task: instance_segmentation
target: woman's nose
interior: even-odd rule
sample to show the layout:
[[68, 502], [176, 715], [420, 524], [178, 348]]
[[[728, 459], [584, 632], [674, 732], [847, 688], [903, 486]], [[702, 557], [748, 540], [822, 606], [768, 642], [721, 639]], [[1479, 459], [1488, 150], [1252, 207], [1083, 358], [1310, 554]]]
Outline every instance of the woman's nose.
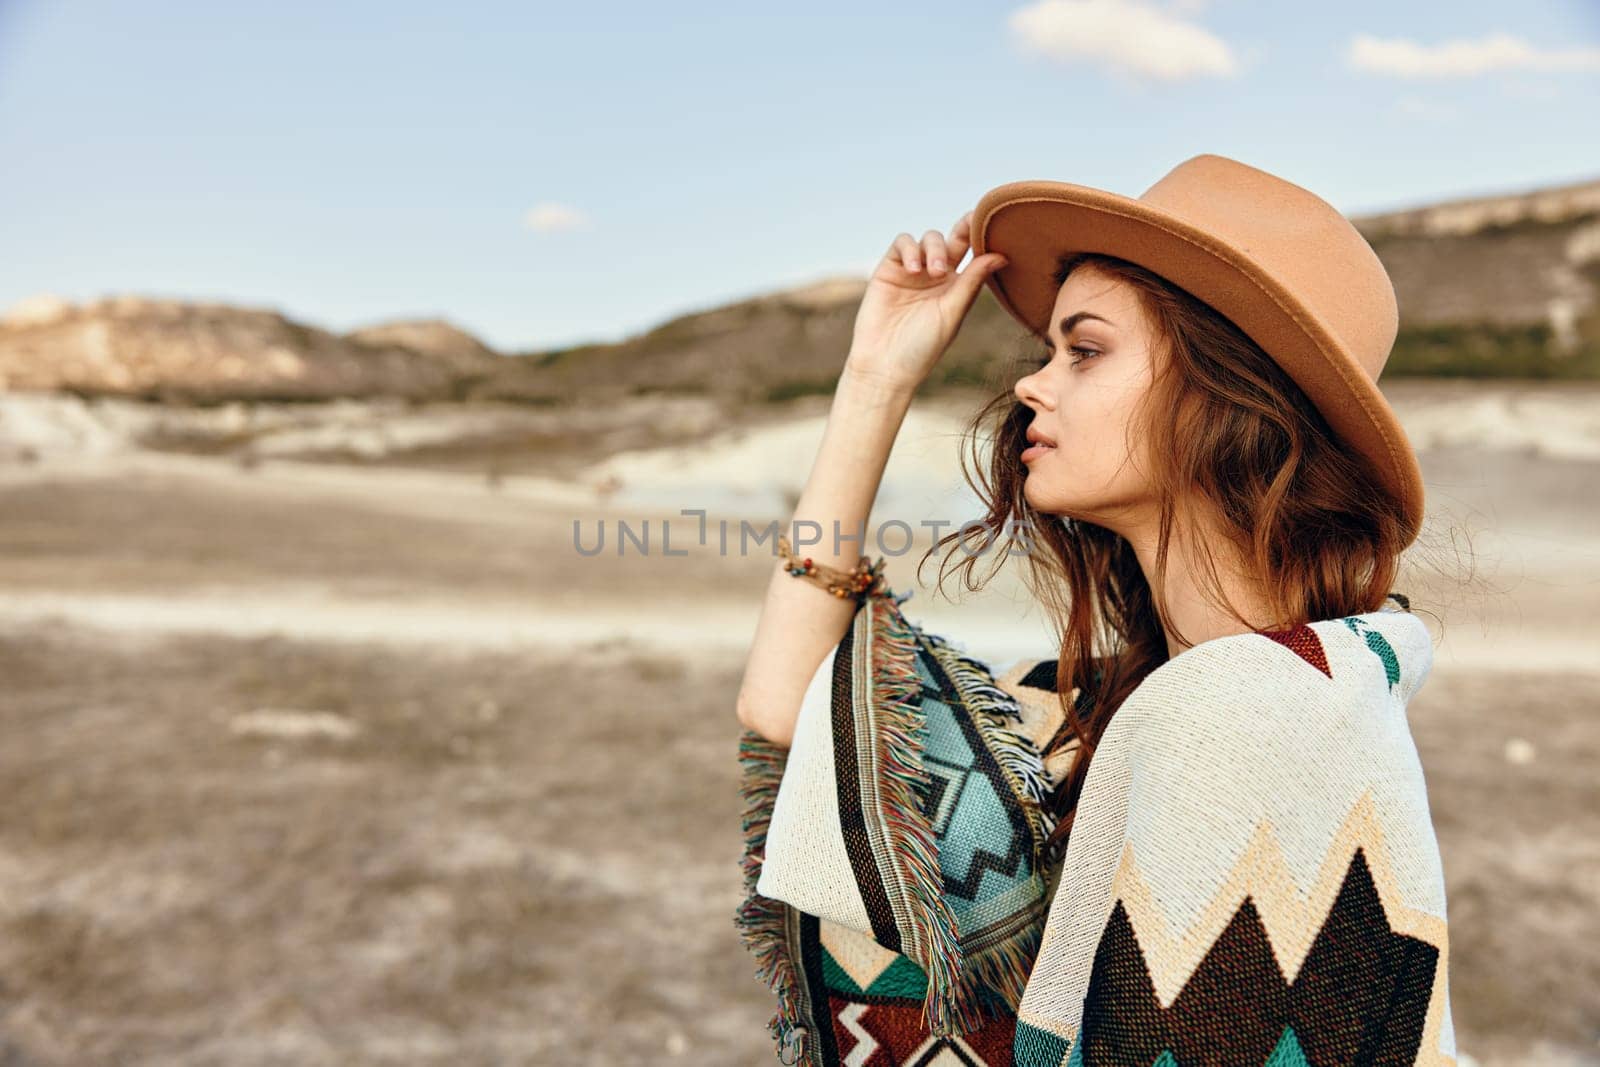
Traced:
[[1044, 381], [1046, 368], [1042, 368], [1038, 371], [1021, 377], [1014, 387], [1014, 392], [1019, 400], [1030, 407], [1049, 409], [1053, 407], [1053, 396], [1048, 393], [1047, 383]]

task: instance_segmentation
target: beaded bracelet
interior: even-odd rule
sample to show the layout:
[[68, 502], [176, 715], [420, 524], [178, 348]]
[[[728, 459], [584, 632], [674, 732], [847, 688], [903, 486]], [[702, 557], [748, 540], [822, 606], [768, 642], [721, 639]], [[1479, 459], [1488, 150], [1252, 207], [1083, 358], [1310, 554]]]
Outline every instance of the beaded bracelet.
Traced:
[[882, 573], [886, 560], [880, 556], [874, 564], [864, 554], [851, 571], [845, 571], [818, 564], [810, 557], [800, 558], [793, 555], [792, 546], [785, 535], [779, 534], [777, 546], [779, 554], [785, 557], [785, 568], [790, 575], [812, 581], [839, 598], [851, 598], [861, 602], [872, 596], [893, 596]]

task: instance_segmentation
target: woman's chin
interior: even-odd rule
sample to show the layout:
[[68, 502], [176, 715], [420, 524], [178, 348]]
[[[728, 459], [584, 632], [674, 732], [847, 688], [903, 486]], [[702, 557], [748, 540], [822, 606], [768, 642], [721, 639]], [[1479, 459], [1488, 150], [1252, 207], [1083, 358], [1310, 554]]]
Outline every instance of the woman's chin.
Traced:
[[1054, 516], [1062, 506], [1061, 494], [1053, 491], [1047, 478], [1042, 477], [1037, 473], [1030, 471], [1023, 484], [1023, 498], [1034, 510]]

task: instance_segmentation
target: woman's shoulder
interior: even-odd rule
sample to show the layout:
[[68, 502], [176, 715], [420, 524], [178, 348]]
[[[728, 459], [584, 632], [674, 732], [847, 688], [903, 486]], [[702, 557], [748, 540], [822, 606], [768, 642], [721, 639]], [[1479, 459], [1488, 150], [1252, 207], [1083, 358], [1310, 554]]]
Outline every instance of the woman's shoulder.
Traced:
[[[1196, 1016], [1191, 1039], [1225, 1031], [1230, 1002], [1211, 995], [1224, 987], [1239, 1006], [1281, 1001], [1287, 988], [1320, 989], [1341, 1011], [1298, 1018], [1290, 1040], [1303, 1042], [1309, 1057], [1344, 1040], [1343, 1026], [1360, 1027], [1359, 1040], [1396, 1050], [1396, 1062], [1452, 1062], [1454, 1050], [1449, 1008], [1445, 883], [1424, 780], [1405, 720], [1405, 701], [1426, 673], [1429, 642], [1416, 618], [1372, 613], [1311, 623], [1285, 632], [1232, 635], [1196, 645], [1152, 672], [1117, 710], [1093, 754], [1045, 936], [1019, 1016], [1019, 1034], [1084, 1042], [1087, 1056], [1110, 1040], [1101, 1023], [1186, 998], [1217, 1014], [1212, 1026]], [[1136, 976], [1134, 981], [1092, 981], [1101, 973]]]
[[[1153, 672], [1128, 698], [1106, 731], [1095, 758], [1121, 769], [1125, 803], [1144, 817], [1201, 828], [1213, 841], [1231, 843], [1218, 854], [1233, 857], [1264, 824], [1306, 877], [1329, 837], [1364, 837], [1374, 826], [1395, 856], [1436, 855], [1424, 773], [1407, 717], [1406, 701], [1428, 671], [1430, 647], [1421, 621], [1405, 613], [1384, 611], [1318, 621], [1283, 632], [1232, 635], [1192, 647]], [[1437, 867], [1423, 865], [1403, 885], [1405, 896], [1421, 908], [1442, 908]], [[1165, 856], [1172, 846], [1156, 834], [1142, 846], [1153, 857]], [[1179, 849], [1173, 871], [1193, 858]]]
[[1149, 673], [1119, 709], [1117, 719], [1128, 713], [1124, 729], [1147, 723], [1194, 733], [1256, 735], [1276, 727], [1303, 738], [1325, 728], [1346, 728], [1404, 724], [1407, 704], [1432, 669], [1432, 640], [1423, 622], [1407, 611], [1384, 609], [1312, 622], [1277, 631], [1255, 631], [1217, 637], [1187, 649]]

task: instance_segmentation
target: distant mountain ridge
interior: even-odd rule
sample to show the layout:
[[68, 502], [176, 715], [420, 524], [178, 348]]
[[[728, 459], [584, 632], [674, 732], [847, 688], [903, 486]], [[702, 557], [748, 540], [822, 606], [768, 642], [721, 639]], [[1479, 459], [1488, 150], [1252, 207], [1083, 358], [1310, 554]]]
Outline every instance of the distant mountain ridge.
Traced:
[[1600, 179], [1512, 194], [1466, 198], [1351, 219], [1380, 255], [1395, 285], [1401, 313], [1401, 329], [1387, 373], [1558, 378], [1600, 378]]
[[[44, 295], [16, 304], [0, 322], [0, 388], [138, 397], [184, 403], [384, 397], [414, 400], [499, 400], [548, 405], [652, 393], [704, 395], [742, 404], [831, 391], [848, 348], [865, 278], [835, 277], [676, 317], [622, 342], [502, 355], [457, 325], [436, 318], [386, 322], [339, 334], [293, 320], [275, 309], [119, 295], [79, 304]], [[1511, 194], [1461, 199], [1352, 218], [1388, 268], [1399, 297], [1402, 327], [1384, 377], [1415, 375], [1600, 379], [1600, 183], [1599, 179]], [[1032, 353], [1027, 336], [985, 290], [926, 388], [980, 385], [1002, 389], [1017, 373], [1016, 357]]]
[[318, 400], [375, 397], [427, 400], [460, 397], [470, 384], [492, 373], [505, 359], [462, 330], [437, 320], [389, 323], [341, 335], [291, 319], [274, 309], [118, 295], [81, 304], [40, 296], [14, 307], [0, 323], [0, 387], [16, 390], [54, 390], [188, 402], [243, 400]]

